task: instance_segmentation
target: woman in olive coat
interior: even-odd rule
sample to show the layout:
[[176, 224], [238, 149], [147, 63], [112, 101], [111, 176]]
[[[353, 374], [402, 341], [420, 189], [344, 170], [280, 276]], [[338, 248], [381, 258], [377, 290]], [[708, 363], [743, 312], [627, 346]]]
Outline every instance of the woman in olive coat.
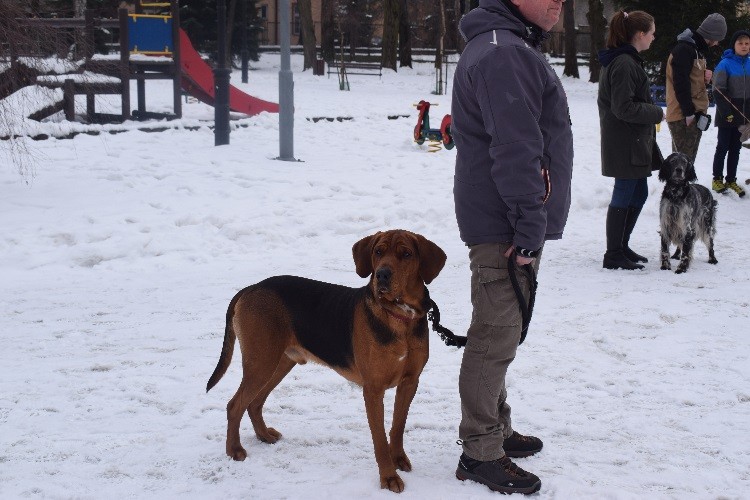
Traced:
[[599, 83], [598, 104], [600, 118], [602, 175], [615, 178], [612, 199], [608, 208], [606, 226], [607, 249], [603, 261], [603, 267], [609, 269], [642, 269], [640, 262], [647, 262], [646, 258], [632, 251], [628, 245], [631, 234], [648, 195], [647, 179], [653, 169], [658, 169], [661, 155], [655, 140], [655, 125], [663, 120], [664, 113], [662, 108], [652, 103], [650, 95], [650, 83], [638, 53], [649, 48], [654, 39], [655, 27], [654, 18], [646, 12], [640, 11], [627, 12], [619, 11], [613, 15], [610, 24], [606, 49], [599, 52], [599, 59], [602, 65]]

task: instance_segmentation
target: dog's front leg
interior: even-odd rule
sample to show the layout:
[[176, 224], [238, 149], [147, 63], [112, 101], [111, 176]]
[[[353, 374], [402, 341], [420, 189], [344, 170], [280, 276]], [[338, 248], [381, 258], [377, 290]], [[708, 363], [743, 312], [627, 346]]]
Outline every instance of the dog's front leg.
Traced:
[[412, 466], [407, 456], [403, 447], [403, 439], [408, 412], [418, 387], [418, 377], [410, 376], [406, 376], [401, 381], [397, 387], [394, 408], [392, 427], [390, 433], [390, 455], [394, 463], [398, 469], [408, 472], [412, 470]]
[[391, 491], [401, 493], [404, 489], [404, 483], [397, 473], [389, 452], [388, 444], [385, 432], [384, 421], [384, 401], [385, 386], [377, 386], [377, 387], [365, 385], [363, 391], [368, 422], [371, 431], [375, 456], [379, 471], [381, 488], [386, 488]]
[[666, 231], [662, 230], [661, 235], [661, 270], [670, 270], [671, 268], [669, 249], [670, 240], [666, 234], [665, 235]]
[[680, 258], [680, 263], [677, 268], [675, 272], [678, 274], [686, 272], [689, 266], [692, 257], [695, 234], [693, 231], [689, 231], [685, 236], [685, 238], [681, 246], [682, 254]]

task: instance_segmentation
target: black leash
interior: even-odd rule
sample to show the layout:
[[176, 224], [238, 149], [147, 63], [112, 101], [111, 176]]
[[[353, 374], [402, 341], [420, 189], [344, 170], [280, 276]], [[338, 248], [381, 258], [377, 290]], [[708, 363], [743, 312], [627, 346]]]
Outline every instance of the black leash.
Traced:
[[[522, 317], [522, 330], [519, 345], [523, 343], [527, 335], [533, 311], [538, 283], [536, 277], [533, 267], [531, 263], [523, 265], [521, 269], [526, 276], [530, 284], [530, 291], [528, 303], [526, 302], [517, 277], [516, 253], [512, 252], [508, 259], [508, 270], [510, 278], [519, 306]], [[448, 346], [464, 347], [467, 342], [467, 336], [459, 336], [440, 324], [440, 312], [436, 303], [428, 296], [430, 307], [426, 317], [432, 322], [432, 329], [438, 333], [442, 341]]]
[[430, 307], [427, 316], [432, 323], [432, 329], [438, 333], [442, 341], [448, 346], [455, 346], [459, 348], [464, 347], [467, 341], [467, 337], [455, 335], [454, 333], [440, 324], [440, 312], [436, 303], [431, 298], [429, 299]]
[[531, 263], [522, 266], [522, 270], [526, 276], [530, 284], [530, 296], [527, 304], [520, 286], [516, 272], [517, 268], [516, 261], [516, 253], [514, 250], [508, 258], [508, 270], [511, 282], [514, 289], [522, 317], [522, 330], [519, 345], [523, 343], [526, 337], [533, 312], [537, 287], [536, 275]]

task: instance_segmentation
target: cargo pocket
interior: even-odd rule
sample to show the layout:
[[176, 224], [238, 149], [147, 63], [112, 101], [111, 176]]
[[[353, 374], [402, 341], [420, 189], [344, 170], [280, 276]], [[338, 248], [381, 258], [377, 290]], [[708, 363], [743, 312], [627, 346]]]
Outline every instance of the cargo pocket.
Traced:
[[[478, 267], [477, 303], [475, 305], [477, 312], [477, 320], [483, 324], [495, 326], [520, 326], [522, 322], [519, 305], [506, 268]], [[528, 283], [523, 273], [518, 273], [519, 284], [524, 291], [528, 291]]]

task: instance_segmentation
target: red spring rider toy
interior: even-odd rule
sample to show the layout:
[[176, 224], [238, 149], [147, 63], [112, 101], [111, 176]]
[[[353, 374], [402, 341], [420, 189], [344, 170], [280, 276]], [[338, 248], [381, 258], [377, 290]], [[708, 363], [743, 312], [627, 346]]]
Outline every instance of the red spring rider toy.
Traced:
[[417, 144], [422, 145], [426, 140], [429, 141], [429, 152], [435, 152], [441, 150], [441, 145], [447, 149], [452, 149], [455, 145], [450, 131], [451, 125], [451, 114], [446, 114], [443, 118], [440, 129], [430, 129], [429, 118], [429, 110], [432, 103], [422, 100], [415, 105], [419, 112], [418, 122], [414, 130], [414, 139]]

